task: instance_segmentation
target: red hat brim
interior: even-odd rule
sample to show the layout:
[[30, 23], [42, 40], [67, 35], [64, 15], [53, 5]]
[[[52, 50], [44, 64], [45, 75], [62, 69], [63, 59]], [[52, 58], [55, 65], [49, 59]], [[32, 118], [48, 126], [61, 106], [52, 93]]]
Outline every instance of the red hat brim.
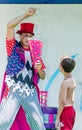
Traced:
[[30, 32], [23, 30], [19, 30], [15, 33], [20, 34], [25, 33], [29, 33], [33, 35], [36, 35], [32, 32]]

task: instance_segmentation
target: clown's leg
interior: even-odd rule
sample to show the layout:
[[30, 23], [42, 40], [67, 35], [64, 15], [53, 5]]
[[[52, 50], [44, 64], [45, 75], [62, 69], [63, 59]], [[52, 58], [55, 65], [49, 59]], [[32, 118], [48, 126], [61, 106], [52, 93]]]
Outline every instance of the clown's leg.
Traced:
[[20, 106], [19, 101], [13, 94], [11, 94], [7, 97], [9, 98], [3, 98], [1, 103], [0, 106], [0, 130], [9, 130], [12, 125], [18, 111]]
[[26, 113], [26, 117], [29, 124], [31, 128], [31, 130], [45, 130], [43, 119], [43, 114], [41, 110], [40, 104], [39, 103], [37, 94], [36, 89], [33, 94], [33, 95], [28, 96], [27, 98], [23, 99], [22, 105]]

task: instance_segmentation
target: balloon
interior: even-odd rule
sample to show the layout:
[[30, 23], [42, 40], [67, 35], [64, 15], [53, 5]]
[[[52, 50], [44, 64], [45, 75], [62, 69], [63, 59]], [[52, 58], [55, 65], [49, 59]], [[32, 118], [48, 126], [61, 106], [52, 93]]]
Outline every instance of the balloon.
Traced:
[[[45, 88], [45, 91], [48, 91], [51, 85], [51, 84], [56, 77], [59, 73], [60, 72], [59, 68], [57, 68], [52, 75], [49, 80]], [[79, 54], [74, 54], [76, 55], [72, 55], [71, 58], [75, 59], [74, 58]]]

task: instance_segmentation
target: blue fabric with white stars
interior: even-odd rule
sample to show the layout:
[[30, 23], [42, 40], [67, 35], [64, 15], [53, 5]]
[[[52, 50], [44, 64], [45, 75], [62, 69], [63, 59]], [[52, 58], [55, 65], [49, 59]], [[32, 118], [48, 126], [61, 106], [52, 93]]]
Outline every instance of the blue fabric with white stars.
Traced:
[[[17, 40], [10, 56], [8, 58], [8, 63], [6, 69], [6, 74], [12, 76], [16, 75], [17, 73], [23, 69], [25, 62], [26, 61], [22, 60], [17, 50], [17, 48], [18, 48], [23, 51], [23, 50], [19, 42]], [[24, 51], [23, 54], [24, 56]]]

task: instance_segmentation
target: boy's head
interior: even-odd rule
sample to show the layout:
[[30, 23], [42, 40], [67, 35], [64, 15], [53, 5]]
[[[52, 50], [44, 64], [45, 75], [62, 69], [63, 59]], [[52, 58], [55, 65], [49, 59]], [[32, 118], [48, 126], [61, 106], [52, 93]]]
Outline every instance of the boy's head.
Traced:
[[61, 61], [60, 65], [65, 72], [68, 73], [72, 72], [72, 71], [74, 68], [76, 64], [74, 59], [68, 57], [66, 58], [65, 58]]

